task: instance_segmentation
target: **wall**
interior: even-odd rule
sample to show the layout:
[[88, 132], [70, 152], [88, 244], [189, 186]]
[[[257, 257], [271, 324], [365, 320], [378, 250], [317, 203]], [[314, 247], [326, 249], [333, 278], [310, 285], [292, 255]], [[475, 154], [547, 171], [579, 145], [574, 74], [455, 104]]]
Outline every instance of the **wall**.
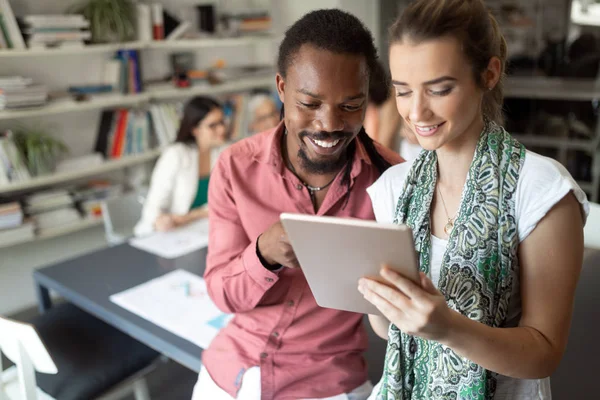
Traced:
[[[0, 315], [10, 314], [36, 304], [31, 275], [34, 269], [106, 247], [102, 227], [97, 227], [66, 236], [0, 249]], [[377, 1], [349, 0], [226, 0], [210, 1], [188, 0], [161, 0], [165, 8], [179, 16], [194, 22], [195, 14], [192, 6], [204, 3], [216, 3], [218, 8], [228, 10], [232, 9], [269, 7], [272, 11], [276, 33], [281, 33], [298, 18], [313, 9], [338, 7], [356, 13], [372, 31], [377, 32]], [[46, 83], [51, 89], [63, 89], [71, 84], [96, 82], [101, 78], [103, 61], [109, 58], [111, 54], [96, 54], [83, 57], [75, 55], [56, 57], [3, 58], [0, 64], [0, 76], [15, 74], [32, 77], [38, 81]], [[71, 156], [78, 156], [90, 152], [94, 144], [100, 112], [96, 111], [83, 112], [15, 121], [0, 121], [0, 129], [9, 128], [21, 123], [46, 127], [69, 144]], [[274, 63], [276, 56], [276, 48], [265, 47], [255, 48], [225, 47], [197, 51], [197, 63], [199, 67], [209, 65], [218, 58], [223, 58], [231, 65], [243, 65], [249, 62], [264, 63]], [[16, 15], [52, 13], [62, 13], [76, 0], [9, 0]], [[143, 71], [145, 79], [159, 77], [169, 72], [168, 51], [154, 50], [143, 53]]]

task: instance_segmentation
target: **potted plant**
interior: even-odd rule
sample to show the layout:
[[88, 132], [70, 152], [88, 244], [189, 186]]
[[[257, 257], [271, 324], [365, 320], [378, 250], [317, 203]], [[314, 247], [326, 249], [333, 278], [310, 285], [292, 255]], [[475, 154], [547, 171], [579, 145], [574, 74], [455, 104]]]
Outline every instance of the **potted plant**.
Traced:
[[26, 165], [31, 175], [36, 176], [52, 173], [54, 171], [58, 157], [63, 154], [68, 152], [68, 148], [62, 141], [51, 136], [47, 133], [40, 129], [20, 127], [14, 131], [14, 141], [20, 152], [24, 156]]
[[132, 40], [135, 38], [136, 6], [133, 0], [84, 0], [70, 8], [69, 12], [83, 15], [90, 23], [90, 30], [92, 38], [92, 42], [97, 43], [121, 42]]

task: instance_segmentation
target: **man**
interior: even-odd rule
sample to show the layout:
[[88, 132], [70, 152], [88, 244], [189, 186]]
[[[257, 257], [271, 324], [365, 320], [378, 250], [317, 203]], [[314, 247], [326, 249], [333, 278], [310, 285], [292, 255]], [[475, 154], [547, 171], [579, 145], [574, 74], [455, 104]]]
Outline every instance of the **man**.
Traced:
[[266, 94], [261, 93], [259, 94], [255, 94], [250, 100], [248, 104], [248, 111], [250, 122], [248, 131], [252, 134], [268, 130], [274, 127], [279, 123], [280, 117], [280, 113], [272, 97]]
[[[288, 30], [279, 50], [277, 82], [278, 93], [285, 108], [283, 120], [277, 127], [234, 144], [222, 154], [212, 173], [209, 194], [209, 250], [205, 277], [210, 296], [220, 309], [237, 315], [219, 334], [203, 354], [203, 366], [194, 394], [195, 399], [269, 399], [332, 398], [366, 399], [371, 390], [362, 353], [366, 350], [367, 338], [362, 322], [362, 315], [318, 307], [279, 220], [281, 211], [367, 219], [374, 219], [371, 203], [365, 190], [391, 165], [401, 161], [398, 155], [374, 143], [362, 129], [370, 84], [390, 84], [379, 80], [386, 75], [378, 69], [377, 54], [370, 32], [354, 17], [338, 10], [319, 10], [305, 15]], [[323, 268], [327, 268], [328, 260], [323, 260]]]

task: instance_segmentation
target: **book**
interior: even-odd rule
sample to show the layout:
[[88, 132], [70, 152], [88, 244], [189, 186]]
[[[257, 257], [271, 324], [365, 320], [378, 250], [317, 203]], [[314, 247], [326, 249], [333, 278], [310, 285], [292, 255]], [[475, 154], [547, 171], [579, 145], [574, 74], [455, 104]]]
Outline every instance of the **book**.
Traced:
[[0, 12], [2, 12], [4, 22], [6, 26], [8, 34], [13, 45], [13, 48], [18, 49], [24, 49], [26, 48], [24, 40], [20, 30], [16, 19], [12, 9], [8, 0], [0, 0]]
[[158, 3], [154, 3], [151, 5], [152, 17], [153, 39], [156, 40], [164, 40], [164, 25], [163, 8], [162, 4]]
[[167, 41], [171, 41], [179, 39], [191, 28], [191, 24], [187, 21], [183, 21], [182, 23], [177, 26], [177, 28], [167, 35], [166, 38]]
[[137, 4], [137, 26], [136, 24], [137, 37], [139, 41], [148, 42], [152, 41], [153, 37], [152, 13], [150, 5], [146, 4]]

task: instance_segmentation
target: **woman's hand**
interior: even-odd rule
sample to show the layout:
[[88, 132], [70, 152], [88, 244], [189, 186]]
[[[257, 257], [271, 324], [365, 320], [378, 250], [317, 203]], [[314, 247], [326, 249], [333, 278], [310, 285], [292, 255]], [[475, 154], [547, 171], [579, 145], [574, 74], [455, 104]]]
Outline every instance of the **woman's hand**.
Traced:
[[174, 215], [170, 214], [162, 214], [157, 217], [157, 218], [154, 225], [156, 231], [163, 232], [168, 231], [174, 229], [177, 225]]
[[368, 301], [374, 305], [394, 324], [404, 333], [421, 337], [426, 339], [440, 341], [447, 335], [452, 326], [452, 319], [455, 312], [448, 308], [444, 297], [435, 287], [431, 281], [424, 273], [420, 272], [421, 286], [402, 276], [385, 265], [380, 272], [386, 283], [381, 283], [369, 278], [360, 279], [358, 289]]

